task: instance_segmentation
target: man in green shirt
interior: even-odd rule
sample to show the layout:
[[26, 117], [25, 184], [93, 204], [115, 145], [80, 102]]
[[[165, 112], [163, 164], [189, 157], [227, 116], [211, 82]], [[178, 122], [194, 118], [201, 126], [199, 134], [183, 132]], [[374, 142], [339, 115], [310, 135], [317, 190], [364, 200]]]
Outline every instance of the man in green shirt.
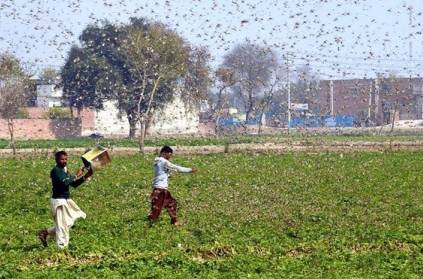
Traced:
[[40, 230], [38, 236], [44, 246], [47, 246], [47, 240], [48, 236], [55, 238], [57, 244], [59, 248], [64, 248], [68, 246], [69, 242], [69, 230], [76, 219], [81, 218], [85, 219], [86, 215], [70, 197], [69, 188], [70, 186], [77, 187], [89, 178], [93, 173], [91, 167], [83, 176], [83, 169], [79, 169], [76, 175], [69, 174], [67, 170], [67, 153], [64, 151], [60, 151], [55, 154], [56, 166], [51, 170], [50, 175], [52, 183], [51, 211], [55, 225], [52, 228]]

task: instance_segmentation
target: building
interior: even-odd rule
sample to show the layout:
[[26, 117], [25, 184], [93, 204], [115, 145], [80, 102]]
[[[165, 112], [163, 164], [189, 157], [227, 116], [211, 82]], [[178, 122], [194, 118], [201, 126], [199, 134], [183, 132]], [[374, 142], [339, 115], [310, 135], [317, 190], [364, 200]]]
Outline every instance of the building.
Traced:
[[39, 107], [58, 107], [62, 106], [62, 100], [63, 92], [62, 88], [54, 84], [37, 84], [36, 87], [36, 95], [37, 93], [36, 102], [36, 106]]
[[[198, 132], [199, 122], [199, 108], [188, 108], [184, 103], [179, 95], [175, 94], [173, 101], [165, 106], [165, 108], [156, 111], [153, 116], [149, 129], [147, 130], [148, 134], [165, 134], [169, 135], [186, 134], [194, 134]], [[122, 115], [117, 108], [117, 103], [114, 101], [106, 101], [102, 110], [93, 110], [94, 116], [88, 119], [92, 119], [93, 123], [86, 123], [82, 130], [82, 137], [93, 133], [98, 133], [106, 136], [119, 137], [129, 135], [129, 122], [125, 115]], [[36, 81], [36, 106], [41, 108], [60, 107], [64, 104], [62, 98], [63, 94], [62, 87], [55, 84], [45, 83], [38, 79]]]
[[[321, 80], [316, 88], [312, 91], [307, 99], [309, 110], [313, 115], [329, 116], [346, 115], [353, 116], [354, 120], [357, 125], [382, 125], [398, 120], [423, 119], [423, 78], [379, 78], [377, 79], [361, 79], [339, 80]], [[295, 101], [295, 95], [292, 99]]]
[[[153, 115], [150, 125], [147, 130], [147, 135], [173, 135], [196, 134], [199, 132], [200, 117], [199, 116], [199, 108], [195, 107], [189, 107], [184, 103], [179, 95], [175, 94], [173, 101], [167, 104], [164, 108], [156, 110]], [[125, 137], [129, 135], [129, 123], [127, 117], [119, 112], [116, 101], [109, 101], [104, 103], [104, 109], [94, 111], [94, 122], [92, 131], [86, 130], [84, 134], [91, 133], [97, 133], [107, 137]]]
[[31, 99], [28, 103], [28, 106], [33, 107], [33, 106], [42, 108], [57, 107], [62, 106], [62, 102], [63, 92], [62, 87], [59, 86], [60, 79], [58, 78], [52, 81], [46, 81], [41, 79], [37, 76], [33, 76], [31, 79], [35, 86], [35, 94], [31, 94]]

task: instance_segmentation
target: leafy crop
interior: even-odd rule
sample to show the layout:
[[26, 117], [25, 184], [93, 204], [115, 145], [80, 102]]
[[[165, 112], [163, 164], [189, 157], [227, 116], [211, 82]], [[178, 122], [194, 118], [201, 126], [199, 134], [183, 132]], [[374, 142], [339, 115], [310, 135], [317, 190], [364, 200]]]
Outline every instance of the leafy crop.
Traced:
[[[178, 202], [178, 213], [183, 224], [180, 228], [171, 227], [167, 214], [164, 210], [157, 224], [150, 228], [146, 221], [152, 176], [152, 156], [114, 156], [112, 164], [96, 173], [92, 180], [71, 192], [72, 197], [87, 214], [87, 220], [78, 220], [71, 232], [71, 242], [68, 250], [59, 251], [51, 241], [48, 248], [43, 248], [35, 236], [36, 230], [52, 225], [49, 215], [50, 182], [48, 176], [53, 163], [52, 158], [38, 157], [23, 159], [0, 158], [0, 278], [23, 277], [73, 278], [77, 277], [194, 278], [292, 278], [297, 277], [322, 278], [420, 278], [423, 274], [423, 197], [422, 182], [423, 152], [410, 152], [364, 153], [338, 153], [294, 154], [226, 154], [195, 156], [183, 156], [175, 154], [174, 162], [187, 166], [196, 166], [200, 171], [195, 174], [176, 174], [171, 177], [170, 190]], [[78, 158], [71, 157], [69, 169], [76, 169], [80, 163]]]

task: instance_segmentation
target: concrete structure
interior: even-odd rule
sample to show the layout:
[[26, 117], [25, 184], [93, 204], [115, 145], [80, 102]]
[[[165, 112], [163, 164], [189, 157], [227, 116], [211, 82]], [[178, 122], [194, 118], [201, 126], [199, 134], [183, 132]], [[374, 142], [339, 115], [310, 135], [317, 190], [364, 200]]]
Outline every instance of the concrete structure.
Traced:
[[[72, 138], [84, 136], [88, 136], [94, 133], [98, 133], [107, 137], [127, 137], [129, 134], [129, 124], [126, 115], [120, 115], [114, 102], [105, 102], [105, 109], [97, 111], [90, 109], [85, 109], [79, 112], [74, 118], [66, 119], [48, 119], [48, 114], [49, 108], [43, 108], [39, 107], [31, 108], [27, 108], [29, 119], [18, 119], [14, 120], [15, 126], [15, 137], [18, 139], [41, 139]], [[164, 108], [155, 112], [152, 121], [151, 125], [147, 132], [150, 135], [180, 135], [195, 134], [200, 133], [198, 109], [188, 109], [182, 101], [180, 97], [176, 96], [173, 101]], [[9, 137], [6, 120], [0, 118], [0, 138], [8, 139]]]
[[62, 100], [63, 92], [62, 88], [58, 87], [54, 84], [37, 84], [36, 87], [36, 96], [37, 94], [36, 102], [36, 106], [39, 107], [58, 107], [62, 106]]
[[[184, 103], [180, 97], [176, 95], [173, 101], [165, 106], [165, 107], [154, 112], [151, 124], [147, 132], [148, 135], [170, 135], [191, 134], [195, 134], [199, 132], [199, 109], [195, 108], [188, 108]], [[120, 137], [124, 137], [129, 135], [129, 123], [126, 115], [120, 114], [115, 102], [109, 101], [104, 104], [104, 109], [95, 112], [94, 125], [94, 129], [91, 133], [98, 133], [105, 136]]]

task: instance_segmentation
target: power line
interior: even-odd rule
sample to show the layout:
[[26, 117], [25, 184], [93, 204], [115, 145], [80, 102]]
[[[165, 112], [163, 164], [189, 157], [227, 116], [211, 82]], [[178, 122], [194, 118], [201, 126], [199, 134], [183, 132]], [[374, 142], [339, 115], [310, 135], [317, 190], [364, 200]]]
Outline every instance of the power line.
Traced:
[[[293, 52], [294, 58], [295, 59], [296, 58], [295, 53], [302, 55], [313, 57], [323, 57], [336, 58], [356, 60], [376, 60], [387, 61], [406, 62], [410, 62], [410, 59], [408, 58], [401, 59], [397, 58], [389, 58], [369, 57], [352, 56], [334, 55], [332, 56], [320, 53], [318, 54], [309, 53], [301, 52], [295, 52], [294, 54]], [[421, 59], [414, 59], [413, 62], [423, 62], [423, 60]]]

